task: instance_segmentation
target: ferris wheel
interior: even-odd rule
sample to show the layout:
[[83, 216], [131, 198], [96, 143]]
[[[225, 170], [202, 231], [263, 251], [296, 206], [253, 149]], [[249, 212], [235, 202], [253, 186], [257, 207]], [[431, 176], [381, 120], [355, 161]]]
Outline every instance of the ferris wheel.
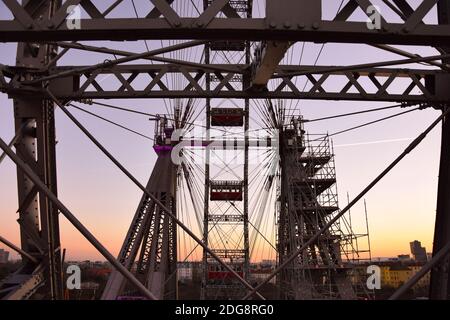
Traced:
[[[245, 295], [244, 281], [257, 283], [258, 261], [275, 261], [274, 265], [280, 264], [325, 224], [338, 210], [335, 174], [332, 145], [327, 134], [309, 136], [304, 129], [304, 121], [299, 111], [299, 101], [276, 99], [221, 99], [177, 98], [163, 100], [166, 113], [152, 116], [155, 126], [153, 142], [157, 160], [146, 188], [165, 205], [191, 230], [201, 238], [208, 250], [198, 244], [146, 195], [142, 197], [119, 255], [119, 260], [161, 299], [175, 299], [181, 294], [177, 288], [177, 266], [189, 263], [199, 282], [198, 297], [202, 299], [238, 299]], [[214, 66], [210, 72], [183, 71], [182, 75], [168, 73], [153, 82], [163, 88], [169, 83], [178, 90], [200, 89], [235, 91], [258, 85], [258, 76], [252, 84], [242, 75], [231, 72], [228, 65], [243, 64], [264, 78], [265, 57], [281, 64], [291, 64], [296, 58], [300, 64], [306, 43], [292, 44], [280, 42], [212, 41], [200, 46], [171, 51], [151, 60], [163, 61], [169, 66], [180, 61], [199, 61], [188, 63], [195, 67], [196, 63]], [[338, 297], [345, 299], [356, 298], [356, 290], [350, 282], [348, 261], [355, 257], [355, 237], [347, 224], [344, 228], [337, 224], [313, 246], [287, 268], [271, 283], [277, 292], [276, 296], [285, 299], [327, 298]], [[103, 295], [104, 300], [135, 294], [119, 271], [113, 271]], [[253, 1], [231, 1], [230, 7], [236, 15], [249, 18], [261, 9], [260, 2], [255, 9]], [[209, 7], [211, 0], [188, 4], [176, 1], [171, 5], [188, 16]], [[182, 46], [184, 41], [161, 41], [161, 46], [168, 47]], [[272, 89], [282, 86], [282, 80], [273, 79], [267, 84]]]

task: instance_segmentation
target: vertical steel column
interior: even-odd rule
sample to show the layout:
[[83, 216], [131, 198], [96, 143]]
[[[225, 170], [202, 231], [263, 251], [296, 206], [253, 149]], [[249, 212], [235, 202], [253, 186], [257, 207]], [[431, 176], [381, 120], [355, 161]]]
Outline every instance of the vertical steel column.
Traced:
[[[205, 175], [204, 198], [204, 202], [203, 241], [206, 246], [208, 246], [208, 237], [209, 225], [208, 221], [209, 209], [210, 177], [210, 168], [209, 164], [210, 160], [210, 150], [207, 146], [205, 149]], [[202, 278], [200, 299], [205, 301], [206, 297], [207, 275], [208, 271], [207, 269], [208, 265], [207, 261], [208, 257], [206, 250], [203, 250], [202, 271]], [[211, 121], [210, 117], [211, 105], [211, 99], [207, 98], [205, 102], [206, 104], [206, 141], [210, 141], [210, 135]], [[206, 43], [204, 49], [205, 56], [204, 58], [205, 64], [210, 64], [210, 44]], [[205, 83], [207, 92], [209, 91], [211, 86], [211, 78], [209, 72], [205, 74], [206, 79]], [[206, 10], [208, 6], [208, 0], [204, 0], [204, 10]]]
[[[19, 209], [19, 219], [22, 249], [32, 255], [38, 255], [38, 261], [44, 265], [44, 284], [41, 292], [49, 299], [62, 299], [63, 295], [58, 211], [54, 204], [49, 201], [45, 195], [37, 191], [33, 183], [19, 168], [17, 172]], [[55, 135], [54, 104], [51, 102], [30, 97], [22, 97], [14, 99], [14, 113], [16, 130], [20, 129], [25, 122], [29, 122], [16, 144], [17, 154], [28, 164], [54, 194], [57, 194], [56, 162], [55, 147], [56, 140]], [[46, 66], [57, 53], [57, 48], [53, 46], [30, 43], [18, 43], [16, 66], [39, 68]], [[35, 19], [42, 17], [51, 17], [61, 5], [61, 0], [44, 1], [36, 0], [23, 1], [25, 10]], [[25, 257], [23, 261], [23, 272], [31, 274], [37, 265]], [[37, 235], [40, 241], [37, 243], [31, 239], [30, 235]]]
[[[433, 257], [444, 247], [450, 242], [450, 199], [449, 195], [450, 189], [450, 119], [447, 115], [443, 120], [442, 127], [441, 150], [438, 189], [434, 239], [433, 244]], [[450, 281], [449, 277], [450, 267], [450, 255], [434, 266], [431, 272], [430, 289], [430, 299], [450, 299]], [[439, 24], [450, 24], [450, 0], [442, 0], [438, 2], [438, 20]], [[442, 49], [449, 54], [450, 46]], [[450, 63], [450, 59], [442, 62]], [[448, 104], [443, 111], [450, 107]], [[450, 82], [448, 86], [450, 90]]]
[[249, 138], [248, 134], [249, 128], [249, 99], [245, 99], [245, 110], [244, 114], [245, 120], [244, 125], [245, 129], [245, 133], [244, 170], [244, 184], [243, 189], [244, 193], [243, 202], [244, 200], [243, 215], [243, 228], [244, 236], [243, 234], [244, 244], [244, 257], [243, 276], [245, 280], [248, 280], [250, 259], [249, 252], [249, 230], [248, 225], [249, 191], [249, 181], [248, 177], [249, 165]]
[[[450, 199], [449, 195], [450, 189], [450, 120], [448, 116], [443, 120], [442, 127], [441, 150], [439, 175], [435, 229], [433, 244], [433, 257], [443, 247], [450, 242]], [[447, 299], [450, 292], [449, 271], [449, 257], [446, 257], [439, 263], [434, 266], [431, 272], [430, 289], [430, 299]]]
[[[249, 109], [250, 103], [249, 98], [245, 99], [244, 121], [244, 137], [245, 141], [244, 160], [244, 185], [243, 192], [244, 190], [243, 206], [243, 225], [244, 223], [243, 229], [244, 233], [243, 237], [244, 241], [244, 257], [243, 276], [245, 280], [248, 280], [250, 274], [249, 267], [250, 263], [249, 248], [249, 232], [248, 223], [249, 193], [249, 181], [248, 177], [249, 165], [249, 115], [250, 111]], [[250, 41], [246, 41], [245, 56], [246, 65], [250, 65], [251, 61], [251, 50]], [[247, 13], [247, 18], [252, 18], [252, 1], [248, 1], [249, 7]], [[247, 87], [251, 84], [243, 82], [243, 88]]]

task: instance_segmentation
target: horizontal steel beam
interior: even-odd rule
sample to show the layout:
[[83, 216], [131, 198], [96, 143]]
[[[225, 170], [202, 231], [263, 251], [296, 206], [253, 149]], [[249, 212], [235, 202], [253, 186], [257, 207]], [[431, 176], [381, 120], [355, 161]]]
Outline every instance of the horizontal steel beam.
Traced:
[[[195, 148], [203, 148], [208, 147], [209, 149], [220, 150], [231, 150], [244, 149], [246, 145], [245, 139], [241, 138], [233, 138], [209, 140], [195, 139], [185, 139], [183, 138], [177, 146], [180, 148], [188, 148], [186, 149]], [[275, 138], [267, 136], [266, 138], [258, 138], [260, 139], [249, 138], [247, 142], [248, 147], [253, 148], [265, 148], [278, 147], [279, 141]]]
[[414, 30], [406, 31], [404, 23], [390, 23], [385, 25], [383, 30], [369, 30], [365, 22], [329, 21], [318, 21], [314, 24], [304, 25], [299, 21], [292, 28], [286, 28], [282, 25], [270, 26], [269, 22], [262, 18], [215, 18], [205, 27], [198, 27], [196, 18], [179, 18], [179, 27], [173, 27], [163, 18], [150, 19], [142, 18], [124, 18], [120, 19], [82, 19], [80, 23], [81, 29], [70, 30], [64, 23], [55, 29], [34, 20], [31, 26], [25, 26], [15, 20], [10, 21], [0, 20], [0, 42], [54, 41], [109, 40], [119, 41], [119, 40], [166, 39], [236, 40], [260, 41], [265, 40], [327, 42], [350, 43], [392, 44], [435, 46], [442, 46], [450, 43], [450, 25], [417, 25]]
[[[307, 0], [266, 0], [266, 17], [249, 18], [232, 5], [230, 1], [216, 0], [204, 10], [191, 7], [198, 12], [198, 16], [185, 17], [167, 2], [154, 0], [144, 17], [136, 18], [132, 10], [126, 11], [119, 5], [125, 0], [118, 0], [105, 9], [104, 1], [94, 0], [86, 1], [76, 0], [66, 1], [53, 17], [32, 18], [17, 0], [4, 0], [4, 17], [13, 16], [14, 20], [0, 19], [0, 41], [9, 42], [76, 40], [130, 40], [155, 39], [244, 40], [259, 41], [266, 40], [289, 41], [338, 42], [358, 43], [424, 45], [438, 46], [450, 44], [450, 25], [437, 25], [425, 24], [423, 20], [426, 15], [434, 13], [436, 2], [446, 0], [422, 0], [415, 11], [407, 15], [392, 9], [388, 12], [378, 12], [380, 19], [379, 27], [373, 28], [369, 27], [364, 16], [360, 21], [348, 21], [358, 9], [369, 15], [371, 0], [351, 1], [329, 20], [324, 20], [322, 13], [332, 11], [330, 4], [320, 0], [311, 1]], [[74, 11], [67, 10], [70, 5], [79, 5]], [[398, 23], [392, 23], [398, 17], [404, 21]]]
[[[340, 67], [314, 66], [278, 66], [275, 71], [277, 79], [270, 79], [267, 90], [255, 90], [245, 87], [243, 83], [231, 80], [238, 73], [218, 71], [214, 73], [218, 80], [211, 83], [209, 91], [204, 85], [206, 74], [205, 68], [163, 64], [155, 65], [117, 65], [107, 68], [56, 79], [50, 82], [50, 88], [56, 97], [63, 100], [149, 98], [206, 98], [307, 99], [380, 101], [413, 102], [425, 102], [444, 103], [450, 101], [450, 92], [438, 84], [450, 77], [448, 73], [437, 70], [378, 68], [361, 68], [356, 71], [345, 70], [336, 72]], [[0, 89], [8, 93], [12, 97], [28, 93], [37, 96], [46, 96], [45, 92], [37, 87], [22, 84], [18, 80], [22, 72], [30, 73], [28, 69], [9, 69], [18, 72], [9, 83], [0, 84]], [[83, 67], [65, 67], [52, 68], [49, 75], [65, 73], [74, 69], [82, 69]], [[228, 65], [230, 69], [243, 70], [244, 84], [250, 72], [246, 65]], [[182, 79], [172, 88], [170, 78], [177, 74]], [[209, 65], [205, 67], [210, 70], [216, 66], [219, 70], [223, 65]], [[307, 80], [310, 86], [303, 86]]]

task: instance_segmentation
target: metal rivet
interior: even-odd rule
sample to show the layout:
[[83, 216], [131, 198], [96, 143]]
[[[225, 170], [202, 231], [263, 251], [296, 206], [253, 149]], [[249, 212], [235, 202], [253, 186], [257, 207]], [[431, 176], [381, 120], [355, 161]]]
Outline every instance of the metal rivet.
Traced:
[[286, 28], [290, 28], [291, 26], [291, 25], [290, 21], [286, 21], [284, 24], [285, 29]]
[[269, 25], [271, 28], [276, 28], [277, 26], [276, 22], [275, 21], [271, 21]]
[[319, 29], [319, 25], [320, 26], [318, 22], [315, 22], [312, 24], [312, 28], [315, 29]]

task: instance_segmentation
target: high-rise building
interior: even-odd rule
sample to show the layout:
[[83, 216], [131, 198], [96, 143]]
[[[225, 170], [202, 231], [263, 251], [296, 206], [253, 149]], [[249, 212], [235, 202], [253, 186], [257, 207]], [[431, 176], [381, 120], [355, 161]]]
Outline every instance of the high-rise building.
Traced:
[[412, 255], [413, 255], [415, 261], [420, 262], [426, 262], [427, 260], [427, 255], [425, 247], [422, 247], [420, 241], [415, 240], [412, 242], [410, 242], [410, 246]]
[[4, 250], [5, 249], [0, 249], [0, 264], [3, 264], [8, 262], [9, 254], [9, 252]]

